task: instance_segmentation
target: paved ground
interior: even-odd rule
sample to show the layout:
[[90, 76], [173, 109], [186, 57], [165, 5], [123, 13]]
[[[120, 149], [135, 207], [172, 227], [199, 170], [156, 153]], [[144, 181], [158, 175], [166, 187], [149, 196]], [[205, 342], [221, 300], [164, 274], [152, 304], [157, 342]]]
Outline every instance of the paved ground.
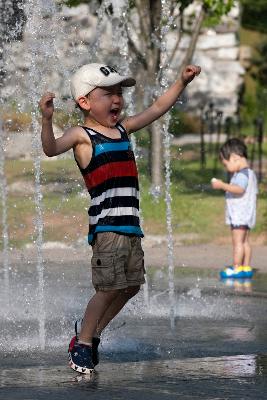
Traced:
[[[211, 269], [221, 269], [226, 265], [231, 264], [232, 254], [232, 247], [229, 245], [203, 244], [199, 245], [186, 246], [184, 245], [174, 247], [174, 265], [177, 266], [206, 268]], [[166, 246], [157, 246], [159, 247], [145, 248], [146, 264], [156, 266], [167, 265], [167, 250]], [[261, 270], [263, 272], [267, 272], [267, 246], [258, 246], [253, 248], [253, 259], [252, 266], [257, 269]]]
[[[210, 243], [198, 245], [191, 245], [189, 246], [176, 244], [179, 240], [175, 240], [173, 261], [176, 267], [187, 267], [215, 269], [219, 270], [231, 263], [231, 259], [232, 249], [231, 245], [221, 245]], [[91, 253], [91, 248], [86, 246], [81, 246], [73, 248], [57, 243], [47, 243], [43, 252], [44, 260], [48, 262], [82, 262], [84, 263], [87, 258], [90, 259]], [[145, 254], [145, 262], [146, 266], [156, 266], [163, 267], [168, 265], [168, 246], [164, 237], [154, 236], [152, 237], [148, 236], [143, 242]], [[252, 266], [255, 268], [267, 273], [267, 246], [253, 246], [253, 259]], [[20, 261], [34, 261], [36, 251], [34, 248], [19, 250], [14, 249], [10, 254], [11, 263], [16, 263]], [[4, 257], [0, 252], [0, 260]]]

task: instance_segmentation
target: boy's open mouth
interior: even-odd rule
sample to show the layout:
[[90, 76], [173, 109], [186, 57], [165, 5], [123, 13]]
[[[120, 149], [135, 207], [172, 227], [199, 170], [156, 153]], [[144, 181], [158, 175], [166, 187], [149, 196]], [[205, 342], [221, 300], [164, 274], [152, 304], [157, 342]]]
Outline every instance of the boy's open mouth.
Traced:
[[116, 120], [118, 117], [120, 113], [120, 110], [117, 108], [113, 108], [115, 109], [111, 109], [110, 112], [113, 120]]

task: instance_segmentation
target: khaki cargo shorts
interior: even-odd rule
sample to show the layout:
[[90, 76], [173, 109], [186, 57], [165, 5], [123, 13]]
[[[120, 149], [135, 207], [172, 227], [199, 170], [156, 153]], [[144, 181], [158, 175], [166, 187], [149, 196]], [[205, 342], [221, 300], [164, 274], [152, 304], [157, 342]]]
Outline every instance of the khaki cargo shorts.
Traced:
[[92, 269], [92, 282], [96, 291], [104, 291], [122, 289], [132, 286], [137, 286], [145, 282], [144, 273], [145, 275], [144, 262], [144, 253], [141, 244], [141, 237], [129, 236], [112, 232], [102, 232], [97, 234], [92, 246], [93, 254], [91, 261]]

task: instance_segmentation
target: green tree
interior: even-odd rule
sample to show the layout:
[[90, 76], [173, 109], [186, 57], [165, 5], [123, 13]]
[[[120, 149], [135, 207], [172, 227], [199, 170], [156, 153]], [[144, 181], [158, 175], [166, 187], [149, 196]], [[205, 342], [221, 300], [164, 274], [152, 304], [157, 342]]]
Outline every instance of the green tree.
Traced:
[[256, 65], [257, 71], [255, 75], [254, 73], [254, 76], [258, 81], [260, 85], [266, 88], [267, 88], [267, 41], [265, 41], [258, 46], [258, 55], [254, 62], [255, 67]]
[[254, 1], [248, 0], [240, 0], [242, 7], [242, 15], [241, 22], [243, 27], [249, 29], [263, 32], [267, 32], [267, 0], [258, 0]]
[[[251, 75], [256, 82], [256, 104], [255, 111], [258, 115], [265, 116], [266, 111], [267, 93], [267, 41], [266, 41], [257, 46], [257, 55], [253, 61], [251, 71]], [[266, 116], [265, 119], [266, 121]]]

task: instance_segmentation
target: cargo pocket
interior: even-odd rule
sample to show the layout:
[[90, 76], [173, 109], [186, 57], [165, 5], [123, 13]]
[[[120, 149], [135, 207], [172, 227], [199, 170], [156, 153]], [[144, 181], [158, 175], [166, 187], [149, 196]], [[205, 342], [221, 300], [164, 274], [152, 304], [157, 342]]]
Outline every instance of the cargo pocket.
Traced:
[[114, 284], [115, 278], [115, 264], [114, 259], [115, 253], [104, 253], [98, 252], [100, 253], [95, 253], [92, 257], [91, 261], [92, 269], [92, 283], [95, 288], [99, 288], [111, 286]]
[[144, 253], [142, 249], [136, 251], [131, 260], [131, 262], [128, 266], [127, 271], [127, 275], [126, 273], [128, 283], [133, 283], [140, 284], [145, 282], [144, 276], [146, 272], [145, 270], [144, 263]]

